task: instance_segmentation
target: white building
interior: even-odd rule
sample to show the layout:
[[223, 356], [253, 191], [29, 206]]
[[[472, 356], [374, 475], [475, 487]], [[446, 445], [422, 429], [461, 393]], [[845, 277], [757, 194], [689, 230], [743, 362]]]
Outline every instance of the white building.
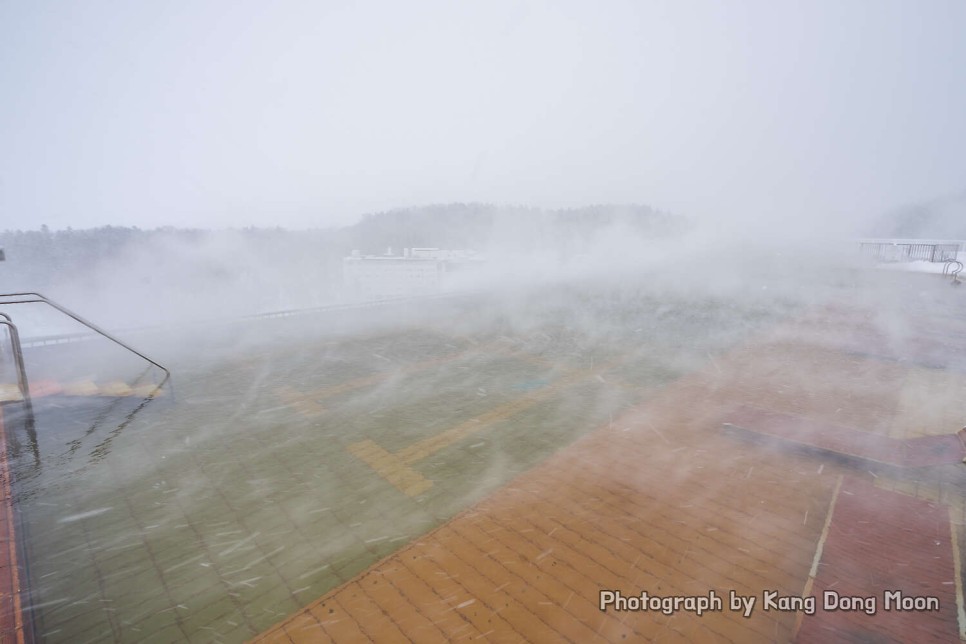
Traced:
[[421, 248], [405, 249], [402, 256], [393, 255], [390, 247], [385, 255], [363, 255], [357, 250], [343, 260], [343, 281], [347, 297], [355, 301], [371, 301], [436, 294], [444, 290], [446, 274], [464, 264], [481, 262], [475, 251], [463, 250], [443, 250], [435, 248]]

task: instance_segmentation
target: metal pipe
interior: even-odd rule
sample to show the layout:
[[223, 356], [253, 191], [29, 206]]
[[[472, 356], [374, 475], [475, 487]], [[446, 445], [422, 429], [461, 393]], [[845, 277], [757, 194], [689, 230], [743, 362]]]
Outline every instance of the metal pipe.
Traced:
[[36, 292], [25, 292], [21, 293], [0, 294], [0, 298], [21, 297], [34, 297], [40, 299], [34, 299], [7, 301], [0, 301], [0, 305], [28, 303], [43, 303], [50, 306], [115, 343], [162, 370], [165, 375], [158, 387], [163, 386], [170, 378], [170, 371], [160, 364], [116, 338], [106, 331], [41, 294]]
[[20, 345], [19, 334], [16, 326], [10, 320], [9, 316], [3, 314], [4, 320], [0, 320], [0, 324], [9, 328], [13, 356], [18, 375], [18, 383], [24, 403], [28, 408], [32, 415], [32, 406], [25, 366]]

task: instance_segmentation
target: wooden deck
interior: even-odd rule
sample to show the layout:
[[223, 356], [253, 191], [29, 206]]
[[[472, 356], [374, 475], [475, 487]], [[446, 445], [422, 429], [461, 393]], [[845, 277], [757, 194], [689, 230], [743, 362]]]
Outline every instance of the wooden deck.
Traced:
[[[962, 447], [950, 418], [966, 419], [962, 374], [851, 352], [829, 344], [788, 341], [794, 329], [784, 328], [715, 359], [703, 370], [671, 384], [656, 397], [559, 452], [480, 503], [312, 603], [257, 638], [265, 642], [354, 641], [362, 637], [375, 641], [602, 641], [721, 642], [829, 641], [829, 637], [879, 637], [882, 641], [905, 640], [914, 632], [936, 641], [958, 641], [963, 627], [958, 531], [964, 516]], [[826, 431], [818, 450], [800, 450], [795, 444], [762, 446], [721, 432], [722, 424], [741, 407], [757, 409], [775, 435], [792, 418], [801, 427], [848, 427], [845, 438]], [[880, 598], [875, 616], [822, 609], [826, 589]], [[897, 590], [938, 601], [939, 610], [884, 611], [883, 593]], [[659, 598], [645, 610], [601, 608], [601, 591], [619, 591], [624, 598]], [[662, 612], [661, 598], [713, 596], [723, 604], [700, 615], [686, 602]], [[868, 454], [898, 461], [908, 469], [861, 467]], [[909, 450], [909, 440], [932, 436], [928, 446]], [[755, 602], [750, 610], [731, 605], [731, 596]], [[922, 390], [921, 384], [939, 379], [945, 385]], [[805, 611], [807, 598], [817, 601], [817, 610]], [[860, 459], [834, 457], [835, 450]]]

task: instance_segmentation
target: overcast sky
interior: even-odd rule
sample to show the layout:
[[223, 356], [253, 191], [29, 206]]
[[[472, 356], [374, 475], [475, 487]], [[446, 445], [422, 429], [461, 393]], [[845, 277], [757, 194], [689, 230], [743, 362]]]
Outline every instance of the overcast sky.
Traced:
[[173, 226], [324, 226], [350, 223], [366, 212], [427, 203], [479, 201], [550, 207], [637, 202], [684, 214], [786, 227], [802, 221], [848, 221], [966, 190], [966, 3], [961, 0], [788, 2], [563, 2], [338, 2], [312, 1], [60, 2], [0, 0], [0, 229], [106, 225]]

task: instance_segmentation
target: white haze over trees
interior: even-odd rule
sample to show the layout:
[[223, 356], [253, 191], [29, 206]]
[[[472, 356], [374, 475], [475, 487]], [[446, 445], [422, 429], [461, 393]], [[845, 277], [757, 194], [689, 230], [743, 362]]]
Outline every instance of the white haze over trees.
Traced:
[[966, 10], [962, 2], [790, 3], [635, 2], [405, 3], [219, 2], [117, 5], [96, 1], [62, 5], [0, 3], [0, 232], [8, 260], [0, 266], [2, 291], [39, 290], [113, 329], [222, 318], [342, 302], [341, 259], [356, 248], [368, 254], [424, 246], [478, 249], [490, 261], [461, 287], [526, 289], [561, 281], [635, 282], [691, 294], [806, 293], [827, 268], [854, 264], [856, 236], [964, 237], [966, 157], [966, 45], [960, 34]]
[[[0, 275], [0, 292], [36, 290], [113, 329], [235, 319], [255, 314], [352, 302], [352, 294], [345, 292], [342, 278], [343, 258], [356, 248], [365, 254], [400, 253], [407, 247], [432, 247], [478, 250], [486, 260], [478, 269], [457, 275], [446, 287], [453, 291], [503, 292], [511, 297], [567, 284], [589, 291], [641, 284], [655, 297], [668, 292], [674, 297], [734, 297], [746, 301], [765, 296], [809, 298], [808, 285], [823, 281], [829, 268], [854, 266], [859, 260], [853, 244], [826, 239], [822, 245], [765, 238], [743, 238], [643, 205], [603, 206], [556, 210], [474, 204], [447, 204], [372, 214], [349, 227], [290, 231], [282, 228], [212, 230], [163, 228], [151, 230], [121, 227], [58, 231], [8, 231], [0, 235], [8, 255]], [[77, 330], [51, 326], [52, 320], [42, 319], [23, 326], [32, 335]]]
[[388, 248], [431, 247], [478, 250], [489, 259], [483, 268], [455, 288], [488, 288], [509, 282], [527, 288], [545, 281], [591, 273], [596, 266], [621, 267], [640, 265], [646, 247], [675, 239], [679, 245], [690, 228], [687, 220], [643, 206], [601, 206], [559, 211], [499, 207], [482, 204], [450, 204], [372, 214], [351, 227], [292, 231], [279, 228], [268, 229], [212, 230], [163, 228], [151, 230], [121, 227], [56, 231], [8, 231], [0, 234], [8, 259], [0, 276], [0, 292], [36, 290], [84, 311], [96, 311], [99, 318], [117, 328], [233, 317], [280, 310], [337, 304], [348, 299], [342, 288], [342, 259], [355, 249], [367, 254], [383, 254]]

